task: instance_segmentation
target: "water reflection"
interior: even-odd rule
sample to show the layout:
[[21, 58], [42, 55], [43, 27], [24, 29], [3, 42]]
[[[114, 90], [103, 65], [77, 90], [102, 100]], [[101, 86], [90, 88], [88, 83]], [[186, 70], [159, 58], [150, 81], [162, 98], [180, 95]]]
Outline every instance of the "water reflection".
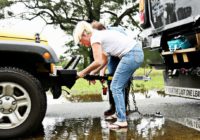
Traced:
[[[50, 117], [46, 117], [43, 122], [44, 135], [33, 136], [35, 140], [52, 140], [56, 139], [63, 140], [132, 140], [130, 139], [139, 140], [156, 140], [187, 139], [198, 139], [200, 136], [199, 132], [182, 125], [170, 120], [166, 119], [163, 117], [158, 117], [154, 115], [141, 117], [143, 116], [132, 114], [128, 118], [128, 124], [129, 124], [128, 128], [121, 129], [115, 130], [108, 130], [107, 126], [110, 122], [105, 121], [102, 117], [92, 118], [86, 118], [70, 119]], [[25, 139], [34, 139], [32, 137]]]
[[163, 117], [158, 118], [154, 117], [145, 117], [141, 119], [139, 124], [138, 124], [136, 128], [137, 128], [137, 130], [138, 134], [145, 138], [150, 138], [148, 137], [153, 138], [155, 136], [162, 136], [164, 133], [163, 128], [162, 130], [165, 120]]
[[72, 140], [83, 139], [100, 139], [102, 138], [101, 131], [101, 124], [100, 118], [83, 118], [66, 120], [63, 118], [58, 118], [60, 119], [54, 118], [45, 118], [45, 120], [43, 121], [45, 136], [43, 137], [47, 140], [52, 139], [68, 139]]
[[172, 118], [170, 119], [176, 122], [186, 126], [194, 129], [200, 131], [200, 118]]

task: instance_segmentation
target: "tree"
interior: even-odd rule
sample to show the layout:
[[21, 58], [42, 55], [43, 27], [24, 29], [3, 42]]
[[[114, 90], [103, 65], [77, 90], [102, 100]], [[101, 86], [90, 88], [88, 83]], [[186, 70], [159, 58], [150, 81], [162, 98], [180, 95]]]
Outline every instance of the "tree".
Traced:
[[10, 6], [14, 3], [12, 1], [6, 0], [0, 0], [0, 19], [1, 19], [5, 18], [5, 14], [6, 15], [12, 16], [13, 14], [11, 11], [7, 10], [5, 10], [5, 8]]
[[[133, 29], [134, 26], [139, 27], [137, 22], [132, 18], [137, 14], [138, 10], [138, 5], [135, 0], [58, 0], [12, 0], [17, 3], [22, 3], [28, 8], [28, 12], [21, 13], [21, 18], [31, 20], [38, 17], [42, 18], [47, 24], [59, 25], [61, 29], [63, 29], [66, 33], [71, 34], [77, 22], [83, 20], [91, 21], [96, 20], [98, 21], [103, 20], [108, 24], [116, 26], [119, 25], [125, 26]], [[71, 47], [69, 51], [73, 54], [76, 53], [80, 54], [82, 53], [84, 57], [84, 65], [87, 65], [88, 62], [85, 62], [89, 59], [85, 58], [88, 52], [87, 49], [74, 49], [73, 50], [74, 46], [71, 39], [67, 45]]]
[[[109, 20], [110, 24], [115, 25], [124, 24], [125, 21], [130, 24], [134, 26], [138, 26], [133, 17], [137, 13], [138, 9], [138, 4], [136, 4], [135, 0], [70, 0], [58, 0], [60, 1], [52, 0], [13, 0], [18, 3], [23, 3], [29, 10], [29, 12], [22, 13], [24, 18], [29, 20], [33, 19], [37, 17], [41, 17], [47, 24], [50, 24], [59, 25], [61, 29], [65, 30], [65, 31], [69, 33], [71, 32], [74, 26], [78, 21], [85, 20], [91, 21], [95, 20], [99, 21], [100, 19], [104, 17], [105, 14], [109, 14], [108, 20]], [[123, 20], [126, 16], [130, 17], [124, 20], [126, 21]], [[127, 7], [128, 8], [123, 8], [123, 7]]]

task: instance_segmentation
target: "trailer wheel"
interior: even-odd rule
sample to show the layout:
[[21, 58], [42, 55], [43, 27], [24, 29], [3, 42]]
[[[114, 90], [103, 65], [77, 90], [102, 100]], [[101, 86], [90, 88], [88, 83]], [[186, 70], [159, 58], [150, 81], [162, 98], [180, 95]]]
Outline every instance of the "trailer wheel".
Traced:
[[41, 87], [41, 85], [39, 81], [31, 75], [23, 70], [11, 67], [3, 67], [5, 68], [0, 68], [0, 138], [10, 138], [22, 136], [29, 134], [35, 131], [41, 123], [45, 115], [47, 106], [46, 103], [46, 96], [43, 91]]

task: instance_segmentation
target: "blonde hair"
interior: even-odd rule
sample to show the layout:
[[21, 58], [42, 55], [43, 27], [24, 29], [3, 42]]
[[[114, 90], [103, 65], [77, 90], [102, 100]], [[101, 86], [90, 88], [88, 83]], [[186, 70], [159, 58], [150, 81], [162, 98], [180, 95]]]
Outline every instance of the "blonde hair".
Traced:
[[88, 33], [92, 33], [93, 29], [91, 25], [92, 24], [87, 23], [89, 22], [83, 21], [79, 21], [81, 22], [78, 22], [73, 32], [73, 36], [75, 44], [76, 45], [79, 43], [82, 36], [83, 32], [86, 32], [88, 35]]

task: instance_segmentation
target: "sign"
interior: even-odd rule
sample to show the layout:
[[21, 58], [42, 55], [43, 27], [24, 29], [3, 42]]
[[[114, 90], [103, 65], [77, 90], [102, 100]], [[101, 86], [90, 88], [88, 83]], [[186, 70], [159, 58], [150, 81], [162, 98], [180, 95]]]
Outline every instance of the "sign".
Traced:
[[165, 86], [165, 93], [171, 95], [183, 97], [198, 99], [200, 99], [200, 89], [192, 88], [185, 88], [179, 87]]

